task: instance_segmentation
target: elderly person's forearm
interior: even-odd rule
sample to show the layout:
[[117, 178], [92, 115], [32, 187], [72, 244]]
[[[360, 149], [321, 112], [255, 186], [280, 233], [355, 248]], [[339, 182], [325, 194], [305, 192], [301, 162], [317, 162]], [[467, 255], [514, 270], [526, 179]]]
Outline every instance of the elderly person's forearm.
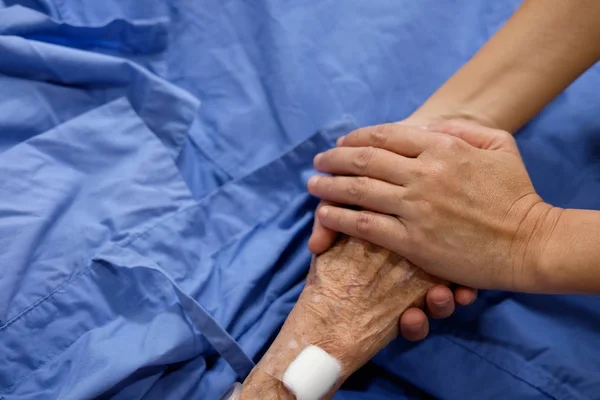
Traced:
[[398, 334], [398, 318], [408, 307], [422, 300], [429, 288], [439, 281], [427, 275], [400, 256], [361, 240], [342, 237], [332, 248], [314, 259], [305, 288], [273, 344], [244, 383], [242, 399], [295, 399], [293, 395], [281, 382], [281, 376], [306, 344], [317, 346], [339, 361], [341, 368], [339, 379], [324, 398], [330, 398], [346, 379], [368, 361]]

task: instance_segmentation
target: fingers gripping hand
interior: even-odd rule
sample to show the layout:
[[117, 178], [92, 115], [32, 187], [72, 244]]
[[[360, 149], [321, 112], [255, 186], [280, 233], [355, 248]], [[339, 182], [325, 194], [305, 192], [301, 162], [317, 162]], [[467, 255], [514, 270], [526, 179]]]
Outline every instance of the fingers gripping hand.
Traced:
[[456, 305], [465, 306], [471, 304], [476, 300], [477, 292], [475, 289], [464, 287], [458, 287], [453, 291], [446, 286], [438, 285], [432, 288], [428, 291], [424, 306], [425, 311], [416, 307], [410, 308], [402, 314], [399, 320], [399, 331], [405, 339], [412, 341], [419, 341], [425, 339], [429, 332], [429, 326], [428, 317], [437, 319], [446, 318], [452, 315], [455, 309]]
[[[475, 301], [477, 294], [476, 290], [466, 287], [458, 287], [453, 292], [445, 286], [439, 285], [429, 291], [426, 303], [422, 305], [427, 313], [419, 308], [414, 307], [403, 313], [399, 321], [399, 331], [407, 340], [418, 341], [423, 339], [427, 336], [429, 329], [428, 316], [434, 318], [445, 318], [451, 316], [455, 308], [455, 304], [465, 306]], [[314, 221], [313, 231], [309, 240], [309, 248], [312, 253], [317, 254], [325, 252], [335, 241], [337, 237], [337, 232], [324, 226], [318, 217]], [[353, 163], [357, 173], [364, 172], [370, 159], [374, 155], [372, 151], [358, 155]], [[324, 206], [331, 206], [336, 204], [322, 200], [317, 208], [316, 213]], [[374, 137], [375, 143], [383, 144], [386, 138], [376, 135]], [[418, 154], [418, 146], [410, 145], [414, 154]], [[403, 121], [399, 124], [410, 126], [420, 125]], [[340, 146], [343, 142], [343, 137], [337, 142]]]
[[550, 208], [536, 193], [526, 171], [513, 138], [508, 133], [461, 121], [449, 121], [430, 126], [429, 131], [393, 124], [359, 129], [342, 138], [339, 146], [315, 157], [315, 166], [318, 171], [335, 176], [316, 176], [309, 179], [308, 192], [326, 201], [361, 207], [360, 211], [332, 206], [322, 206], [316, 214], [322, 227], [367, 240], [403, 255], [432, 275], [472, 287], [495, 289], [520, 290], [533, 278], [527, 268], [529, 258], [533, 258], [540, 244], [536, 242], [535, 230]]
[[[310, 251], [314, 254], [321, 254], [330, 248], [336, 240], [338, 233], [334, 230], [328, 228], [322, 224], [318, 218], [315, 218], [313, 226], [313, 230], [309, 239], [308, 246]], [[424, 125], [427, 119], [419, 119], [410, 118], [396, 123], [400, 125], [411, 126], [415, 127]], [[316, 212], [324, 206], [331, 205], [335, 205], [337, 204], [325, 201], [321, 201], [317, 208]], [[338, 146], [342, 144], [343, 138], [341, 138], [337, 141]], [[363, 160], [362, 162], [368, 162], [368, 160]]]

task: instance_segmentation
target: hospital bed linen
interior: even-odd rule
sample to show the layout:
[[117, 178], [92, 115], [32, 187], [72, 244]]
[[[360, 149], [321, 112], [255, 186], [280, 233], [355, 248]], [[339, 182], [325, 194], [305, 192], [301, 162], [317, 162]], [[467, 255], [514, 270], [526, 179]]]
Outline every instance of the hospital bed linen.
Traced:
[[[518, 1], [422, 2], [383, 0], [368, 2], [166, 0], [130, 1], [55, 0], [1, 1], [0, 6], [0, 331], [0, 399], [92, 398], [143, 399], [214, 399], [233, 381], [242, 379], [273, 338], [301, 290], [310, 257], [306, 248], [316, 201], [305, 190], [314, 154], [332, 146], [336, 138], [359, 126], [401, 119], [416, 107], [467, 59], [517, 7]], [[431, 337], [418, 345], [396, 340], [343, 386], [336, 399], [441, 398], [600, 399], [600, 301], [589, 296], [538, 296], [485, 291], [475, 305], [458, 311], [451, 319], [433, 322]], [[600, 121], [595, 110], [600, 104], [600, 70], [592, 68], [518, 135], [518, 144], [538, 192], [547, 201], [564, 207], [599, 208], [600, 188]]]

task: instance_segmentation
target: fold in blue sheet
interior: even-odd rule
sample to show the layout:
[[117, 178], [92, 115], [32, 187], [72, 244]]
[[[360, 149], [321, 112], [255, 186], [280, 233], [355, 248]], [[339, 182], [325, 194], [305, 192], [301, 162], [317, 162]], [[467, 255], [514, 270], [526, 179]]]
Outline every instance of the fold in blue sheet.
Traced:
[[[306, 248], [315, 202], [305, 191], [314, 154], [331, 146], [339, 136], [359, 126], [401, 119], [412, 111], [483, 43], [517, 7], [517, 0], [453, 2], [395, 0], [328, 2], [265, 0], [253, 1], [131, 0], [0, 0], [0, 335], [0, 399], [215, 399], [236, 379], [242, 379], [269, 344], [301, 291], [310, 256]], [[587, 399], [600, 398], [600, 300], [585, 296], [539, 296], [486, 291], [476, 304], [433, 324], [431, 337], [418, 345], [396, 340], [346, 383], [335, 399], [498, 398], [539, 399]], [[565, 207], [600, 209], [600, 121], [595, 110], [600, 106], [600, 69], [592, 68], [518, 135], [518, 143], [537, 190], [548, 202]]]

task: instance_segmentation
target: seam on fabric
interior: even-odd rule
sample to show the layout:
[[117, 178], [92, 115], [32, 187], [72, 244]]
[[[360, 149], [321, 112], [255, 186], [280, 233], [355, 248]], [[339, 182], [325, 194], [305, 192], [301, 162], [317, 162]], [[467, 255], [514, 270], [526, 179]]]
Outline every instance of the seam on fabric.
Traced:
[[[162, 267], [151, 258], [134, 249], [130, 249], [121, 247], [114, 242], [108, 249], [113, 249], [119, 254], [124, 252], [133, 253], [152, 266], [145, 265], [145, 268], [149, 268], [152, 272], [160, 274], [167, 281], [167, 285], [168, 290], [174, 291], [182, 310], [182, 312], [188, 324], [192, 326], [204, 339], [207, 344], [211, 348], [218, 354], [237, 372], [239, 372], [234, 366], [235, 362], [230, 364], [227, 357], [219, 349], [223, 349], [223, 346], [215, 345], [210, 335], [206, 335], [202, 328], [198, 327], [191, 314], [187, 312], [179, 294], [177, 293], [182, 293], [186, 298], [191, 299], [193, 303], [196, 303], [195, 307], [199, 306], [203, 314], [213, 321], [216, 326], [230, 341], [230, 346], [225, 346], [225, 351], [231, 350], [233, 346], [236, 352], [246, 358], [252, 366], [246, 370], [248, 374], [255, 365], [251, 359], [243, 350], [240, 345], [206, 308], [203, 304], [185, 291], [177, 284], [170, 273]], [[104, 260], [102, 254], [97, 258]], [[148, 285], [154, 288], [158, 285]], [[109, 263], [114, 264], [109, 260], [105, 260]], [[200, 353], [206, 356], [210, 354], [206, 354]], [[243, 377], [243, 373], [238, 375]], [[132, 264], [123, 264], [126, 266]], [[239, 347], [236, 350], [235, 346]]]
[[[120, 242], [113, 244], [122, 247], [130, 245], [140, 238], [147, 235], [158, 226], [163, 224], [173, 218], [190, 211], [202, 205], [201, 201], [215, 195], [222, 187], [216, 189], [199, 201], [193, 199], [191, 204], [185, 205], [178, 210], [170, 213], [161, 218], [153, 224], [140, 232], [133, 232]], [[30, 311], [39, 306], [51, 297], [58, 291], [67, 287], [82, 275], [85, 274], [90, 267], [86, 267], [70, 278], [60, 283], [56, 286], [46, 295], [25, 308], [16, 315], [0, 326], [0, 333]], [[261, 168], [276, 162], [287, 155], [292, 153], [303, 144], [314, 140], [318, 136], [322, 134], [317, 133], [277, 159], [270, 163], [261, 167]], [[246, 175], [226, 184], [233, 184], [253, 175], [258, 171], [259, 168]], [[257, 221], [264, 217], [264, 215], [256, 219]], [[285, 201], [277, 202], [278, 203], [285, 203]]]
[[[545, 371], [536, 365], [529, 364], [521, 360], [515, 361], [518, 366], [527, 371], [546, 381], [546, 385], [536, 385], [529, 379], [522, 376], [512, 368], [506, 367], [490, 358], [472, 346], [462, 343], [452, 336], [444, 335], [443, 338], [449, 341], [482, 359], [517, 379], [535, 388], [544, 394], [554, 399], [579, 399], [583, 395], [581, 390], [571, 385], [564, 385], [551, 374]], [[480, 340], [485, 340], [485, 337], [476, 333], [468, 332], [458, 327], [447, 324], [440, 324], [436, 330], [439, 333], [450, 333], [458, 338], [465, 339], [470, 338]], [[503, 349], [499, 352], [504, 360], [509, 359], [506, 355], [510, 353]], [[489, 298], [485, 300], [487, 304], [495, 304]], [[573, 393], [563, 389], [563, 386], [567, 386]], [[509, 294], [509, 298], [514, 299], [514, 294]]]
[[[189, 135], [192, 126], [197, 118], [197, 113], [202, 105], [201, 101], [190, 93], [148, 70], [148, 69], [123, 57], [119, 57], [132, 68], [134, 73], [138, 69], [142, 74], [145, 73], [154, 77], [163, 85], [172, 86], [190, 98], [180, 98], [177, 100], [181, 106], [179, 112], [175, 113], [181, 121], [183, 128], [180, 130], [176, 130], [176, 134], [170, 136], [174, 143], [173, 154], [171, 158], [171, 147], [165, 145], [162, 138], [165, 133], [164, 128], [157, 131], [150, 128], [146, 120], [142, 115], [148, 111], [148, 99], [152, 92], [157, 91], [150, 85], [142, 85], [144, 89], [143, 96], [140, 107], [137, 113], [126, 93], [123, 97], [127, 99], [131, 109], [138, 118], [143, 124], [159, 141], [162, 144], [170, 158], [176, 160], [179, 156], [183, 148], [186, 139]], [[142, 76], [133, 74], [135, 75], [131, 82], [139, 82]], [[125, 86], [126, 89], [131, 86]]]
[[[491, 365], [509, 375], [515, 379], [524, 383], [538, 391], [541, 394], [551, 399], [556, 400], [564, 399], [564, 397], [557, 395], [553, 389], [553, 387], [556, 383], [552, 376], [547, 376], [548, 381], [553, 383], [553, 385], [543, 385], [549, 387], [542, 387], [544, 386], [535, 384], [529, 380], [524, 378], [485, 356], [479, 352], [467, 346], [448, 336], [441, 336], [442, 338], [451, 343], [476, 356]], [[535, 368], [536, 373], [539, 368]], [[569, 398], [573, 398], [571, 395]]]
[[[66, 289], [77, 282], [80, 278], [90, 273], [97, 268], [97, 264], [91, 261], [91, 265], [83, 268], [72, 277], [58, 285], [45, 296], [26, 308], [0, 327], [0, 332], [6, 329], [33, 310], [37, 308], [45, 302], [52, 302], [56, 300], [55, 293], [67, 293]], [[120, 248], [134, 251], [138, 254], [137, 250], [127, 248], [137, 240], [148, 235], [153, 229], [178, 216], [187, 212], [192, 211], [205, 204], [199, 201], [194, 201], [193, 203], [183, 207], [175, 212], [169, 214], [141, 232], [132, 234], [121, 242], [114, 243], [110, 244], [109, 248]], [[327, 143], [327, 139], [323, 135], [321, 131], [319, 131], [300, 143], [293, 148], [274, 160], [237, 179], [229, 184], [239, 183], [248, 177], [255, 175], [260, 169], [278, 162], [288, 155], [294, 154], [304, 144], [313, 142], [319, 137]], [[61, 354], [75, 342], [73, 341], [65, 347], [53, 352], [37, 367], [19, 378], [9, 386], [2, 389], [3, 392], [11, 391], [15, 386], [31, 377], [37, 371], [41, 369]], [[272, 219], [275, 215], [281, 211], [281, 207], [288, 203], [285, 199], [278, 199], [277, 197], [272, 200], [273, 210], [269, 212], [265, 211], [255, 219], [256, 224], [262, 224]], [[242, 230], [218, 247], [211, 255], [216, 254], [239, 239], [239, 237], [244, 235], [251, 231], [252, 227]], [[147, 298], [143, 295], [134, 305], [137, 306]], [[220, 190], [218, 188], [203, 199], [215, 194]], [[147, 257], [140, 254], [140, 256], [147, 258]], [[93, 259], [93, 256], [88, 259]]]
[[[161, 156], [165, 162], [169, 163], [173, 170], [172, 171], [180, 178], [179, 181], [174, 183], [179, 190], [183, 189], [188, 197], [193, 200], [193, 196], [178, 170], [176, 162], [169, 153], [169, 148], [164, 145], [160, 137], [149, 127], [144, 119], [136, 112], [127, 96], [121, 96], [99, 105], [99, 108], [107, 107], [114, 103], [124, 100], [127, 104], [128, 108], [136, 117], [141, 126], [150, 133], [152, 138], [156, 140], [157, 144], [163, 147], [165, 151]], [[70, 284], [70, 282], [79, 278], [79, 274], [84, 273], [84, 268], [57, 284], [58, 285], [51, 289], [49, 293], [30, 304], [26, 306], [20, 311], [6, 321], [0, 321], [0, 332], [1, 332], [32, 309], [37, 307], [46, 301], [48, 297], [52, 296], [55, 292], [64, 288]], [[74, 119], [81, 118], [84, 114], [97, 111], [97, 108], [77, 115]], [[155, 224], [147, 229], [149, 230], [155, 226], [164, 222], [164, 218], [159, 218]], [[134, 232], [122, 240], [128, 240], [130, 235], [138, 234], [143, 235], [145, 232], [138, 233]], [[144, 93], [144, 99], [142, 103], [145, 104], [148, 93], [147, 89]], [[106, 92], [103, 98], [108, 99]], [[182, 211], [182, 209], [178, 209], [175, 213]], [[195, 204], [193, 204], [183, 208], [191, 207]], [[164, 216], [167, 217], [171, 216], [171, 213]], [[67, 120], [65, 123], [72, 122]], [[58, 127], [52, 128], [57, 129]]]
[[[230, 179], [225, 183], [228, 183], [236, 179], [236, 178], [221, 166], [220, 163], [216, 162], [214, 158], [210, 154], [203, 150], [199, 143], [197, 143], [196, 138], [188, 133], [187, 137], [188, 137], [194, 149], [197, 151], [211, 163], [218, 171], [225, 175]], [[190, 127], [191, 130], [191, 124]], [[261, 167], [257, 168], [258, 169]]]
[[[249, 228], [242, 230], [234, 235], [220, 246], [216, 249], [208, 254], [211, 256], [217, 254], [230, 245], [239, 239], [239, 237], [245, 235], [254, 228], [250, 227]], [[128, 246], [132, 245], [136, 241], [150, 234], [152, 230], [162, 224], [157, 224], [152, 227], [143, 233], [137, 236], [130, 241], [126, 243], [119, 243], [113, 244], [123, 249], [134, 251], [140, 253], [134, 249], [130, 249]], [[256, 224], [261, 224], [273, 218], [276, 213], [280, 212], [281, 205], [285, 205], [285, 202], [281, 201], [276, 210], [272, 213], [266, 214], [260, 218], [256, 220]], [[200, 205], [194, 205], [185, 210], [181, 211], [184, 213], [194, 209]], [[176, 216], [172, 216], [173, 219]], [[167, 222], [168, 220], [163, 221]]]
[[[37, 367], [19, 378], [9, 386], [2, 389], [3, 392], [11, 391], [15, 386], [31, 377], [36, 372], [43, 368], [61, 354], [79, 339], [77, 338], [64, 347], [56, 350], [49, 356]], [[81, 277], [90, 273], [98, 267], [93, 261], [90, 266], [86, 268], [73, 279], [67, 282], [65, 285], [58, 288], [45, 298], [38, 304], [26, 311], [30, 311], [46, 301], [50, 297], [55, 298], [54, 295], [60, 289], [65, 288], [77, 281]], [[130, 303], [127, 307], [128, 309], [139, 306], [148, 297], [142, 294], [135, 302]], [[132, 283], [131, 279], [124, 277], [131, 283]], [[90, 331], [86, 329], [86, 333]], [[60, 292], [65, 294], [66, 292]]]
[[[287, 156], [295, 153], [304, 144], [313, 142], [318, 138], [322, 138], [327, 144], [327, 140], [320, 131], [319, 131], [295, 146], [293, 149], [289, 150], [278, 157], [262, 165], [251, 172], [243, 176], [230, 181], [215, 189], [200, 200], [193, 200], [193, 203], [183, 207], [180, 209], [169, 214], [155, 222], [154, 224], [146, 228], [142, 232], [133, 233], [118, 244], [123, 247], [129, 246], [141, 237], [148, 235], [153, 229], [178, 216], [193, 210], [203, 205], [206, 200], [220, 192], [225, 186], [233, 185], [243, 183], [244, 179], [248, 178], [259, 172], [259, 170], [280, 161]], [[277, 207], [286, 202], [273, 199], [273, 202]], [[256, 221], [260, 220], [267, 214], [263, 214], [263, 216], [259, 216]]]
[[[240, 160], [240, 156], [235, 154], [228, 154], [224, 152], [219, 152], [216, 157], [211, 157], [211, 161], [218, 165], [230, 175], [234, 172], [222, 164], [240, 164], [245, 160]], [[332, 100], [336, 103], [338, 115], [346, 116], [351, 114], [347, 112], [341, 100], [340, 94], [334, 88], [330, 83], [326, 88]], [[291, 148], [287, 147], [280, 155], [289, 153], [303, 143], [312, 138], [312, 136], [295, 143], [291, 143]], [[330, 81], [329, 77], [318, 67], [317, 72], [326, 82]], [[324, 121], [323, 124], [328, 126], [343, 119], [344, 118], [336, 118], [332, 120]], [[258, 69], [256, 64], [252, 58], [248, 56], [248, 60], [252, 60], [251, 64], [255, 72]], [[264, 85], [263, 78], [257, 75], [259, 79], [262, 91], [264, 91]], [[275, 116], [275, 124], [279, 127], [281, 123], [279, 116]], [[240, 38], [240, 32], [234, 29], [234, 35]], [[212, 133], [216, 133], [212, 124], [208, 127]], [[317, 49], [312, 43], [306, 42], [312, 49]], [[257, 169], [273, 161], [271, 160], [257, 168]], [[287, 33], [286, 27], [282, 25], [281, 28]], [[296, 55], [294, 55], [294, 62], [298, 62]], [[207, 139], [199, 138], [203, 141], [208, 142], [208, 134]], [[320, 132], [321, 128], [318, 127], [315, 129]], [[232, 2], [232, 0], [228, 0], [227, 4]], [[268, 17], [273, 18], [270, 13]], [[247, 52], [244, 47], [243, 51]]]
[[57, 17], [66, 22], [66, 19], [65, 19], [67, 16], [65, 12], [64, 1], [65, 0], [54, 0], [54, 4], [56, 5], [56, 9], [58, 13]]
[[24, 309], [16, 315], [0, 326], [0, 333], [32, 310], [36, 308], [45, 302], [55, 294], [60, 291], [66, 288], [74, 282], [78, 280], [79, 278], [93, 268], [93, 266], [89, 266], [82, 269], [69, 279], [62, 282], [53, 289], [45, 296], [33, 303], [29, 306]]

